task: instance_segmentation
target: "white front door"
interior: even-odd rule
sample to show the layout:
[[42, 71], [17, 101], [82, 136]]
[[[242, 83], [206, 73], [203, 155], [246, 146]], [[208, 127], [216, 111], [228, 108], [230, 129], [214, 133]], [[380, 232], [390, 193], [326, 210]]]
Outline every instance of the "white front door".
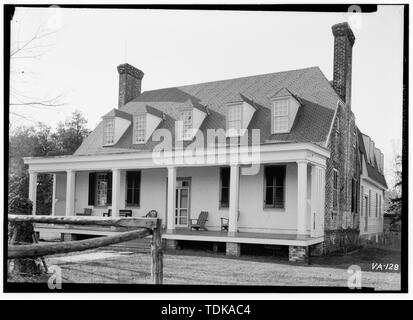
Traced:
[[190, 208], [189, 209], [190, 187], [190, 183], [189, 179], [184, 179], [180, 180], [177, 180], [176, 185], [176, 197], [175, 220], [175, 227], [188, 227], [189, 212]]

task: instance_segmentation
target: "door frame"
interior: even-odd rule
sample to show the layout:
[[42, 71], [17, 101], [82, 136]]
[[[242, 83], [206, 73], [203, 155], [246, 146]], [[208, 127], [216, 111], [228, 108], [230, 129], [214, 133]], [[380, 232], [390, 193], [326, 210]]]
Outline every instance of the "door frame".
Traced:
[[[192, 178], [190, 177], [177, 177], [176, 179], [177, 183], [179, 181], [188, 181], [188, 207], [187, 220], [187, 224], [185, 225], [177, 225], [175, 222], [176, 216], [177, 204], [175, 200], [174, 216], [174, 224], [176, 228], [188, 228], [189, 224], [189, 221], [191, 217], [191, 196]], [[175, 192], [175, 198], [176, 200], [176, 193], [178, 188], [176, 185]]]

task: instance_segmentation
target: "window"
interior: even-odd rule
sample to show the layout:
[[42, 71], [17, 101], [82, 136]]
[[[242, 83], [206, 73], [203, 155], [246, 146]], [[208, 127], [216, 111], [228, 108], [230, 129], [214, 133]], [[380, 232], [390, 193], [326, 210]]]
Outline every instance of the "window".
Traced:
[[230, 173], [230, 168], [228, 167], [222, 167], [224, 168], [220, 168], [220, 184], [221, 182], [220, 189], [220, 207], [225, 208], [229, 207], [229, 193]]
[[371, 216], [371, 190], [369, 190], [368, 208], [369, 214], [367, 215]]
[[114, 144], [114, 125], [115, 123], [113, 118], [108, 118], [105, 120], [104, 135], [104, 144], [106, 145], [110, 145]]
[[378, 193], [374, 194], [376, 195], [376, 205], [375, 212], [375, 216], [378, 217], [379, 207], [378, 201], [379, 203], [378, 197]]
[[335, 169], [333, 169], [333, 210], [338, 210], [339, 192], [339, 175], [337, 170]]
[[95, 188], [96, 192], [95, 197], [95, 205], [98, 206], [106, 206], [111, 204], [112, 194], [112, 184], [111, 173], [104, 172], [102, 173], [97, 173], [96, 176], [96, 184]]
[[182, 136], [184, 141], [185, 140], [191, 140], [192, 138], [193, 119], [192, 114], [193, 114], [192, 110], [186, 110], [181, 113], [181, 119], [183, 127]]
[[[361, 201], [363, 201], [364, 197], [364, 188], [365, 187], [361, 186]], [[361, 204], [361, 211], [360, 209], [361, 216], [363, 216], [364, 208], [363, 204]]]
[[382, 198], [380, 194], [379, 196], [379, 215], [381, 218], [382, 214]]
[[281, 132], [285, 132], [288, 131], [289, 127], [289, 99], [284, 99], [282, 100], [274, 101], [272, 107], [272, 123], [273, 133]]
[[229, 105], [227, 111], [227, 122], [228, 120], [227, 126], [227, 130], [233, 129], [237, 130], [238, 133], [242, 127], [242, 112], [241, 105]]
[[265, 207], [270, 208], [284, 208], [284, 202], [285, 202], [284, 198], [285, 178], [285, 166], [266, 166], [264, 172], [265, 170], [265, 195], [264, 193], [265, 199]]
[[135, 135], [136, 133], [135, 139], [135, 143], [145, 143], [146, 139], [146, 115], [137, 115], [139, 116], [135, 116]]
[[141, 171], [127, 171], [126, 174], [126, 205], [129, 206], [140, 206], [140, 187], [141, 175]]

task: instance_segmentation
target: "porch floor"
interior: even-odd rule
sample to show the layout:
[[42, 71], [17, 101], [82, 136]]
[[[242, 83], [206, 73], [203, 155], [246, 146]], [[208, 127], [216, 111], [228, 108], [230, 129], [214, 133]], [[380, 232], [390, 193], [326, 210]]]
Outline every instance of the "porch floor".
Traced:
[[186, 229], [176, 229], [174, 230], [165, 230], [162, 236], [165, 239], [196, 241], [225, 242], [227, 242], [257, 244], [289, 245], [306, 246], [322, 242], [324, 241], [324, 237], [313, 237], [302, 235], [291, 234], [269, 233], [239, 232], [234, 233], [223, 231], [198, 231]]
[[[240, 232], [233, 233], [224, 231], [198, 231], [181, 228], [183, 229], [168, 230], [164, 230], [162, 236], [163, 239], [195, 241], [222, 242], [242, 243], [253, 244], [284, 245], [307, 246], [323, 242], [325, 237], [314, 237], [292, 234], [270, 233]], [[118, 228], [78, 226], [35, 224], [35, 231], [48, 233], [52, 232], [57, 233], [96, 235], [112, 235], [121, 232]]]

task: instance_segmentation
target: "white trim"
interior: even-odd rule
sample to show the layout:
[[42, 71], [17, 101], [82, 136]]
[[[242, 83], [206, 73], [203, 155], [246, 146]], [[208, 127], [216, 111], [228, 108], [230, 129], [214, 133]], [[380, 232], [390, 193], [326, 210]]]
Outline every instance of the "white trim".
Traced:
[[377, 182], [366, 176], [362, 176], [361, 178], [362, 182], [364, 179], [365, 181], [366, 182], [383, 191], [388, 190], [385, 187]]
[[[146, 136], [147, 138], [147, 114], [145, 113], [141, 113], [139, 114], [135, 114], [133, 117], [133, 127], [132, 125], [133, 131], [133, 144], [145, 144], [147, 141]], [[143, 119], [144, 128], [140, 130], [144, 130], [143, 135], [143, 140], [139, 141], [137, 140], [138, 138], [138, 128], [139, 130], [138, 123], [138, 119]]]
[[[198, 241], [219, 242], [227, 242], [251, 244], [287, 245], [304, 246], [308, 246], [319, 243], [324, 242], [324, 236], [305, 239], [278, 239], [266, 238], [264, 233], [262, 238], [229, 236], [211, 236], [199, 234], [200, 235], [172, 234], [166, 232], [162, 234], [162, 239]], [[93, 230], [73, 228], [66, 228], [62, 226], [55, 226], [36, 224], [34, 228], [36, 232], [40, 232], [44, 231], [68, 234], [77, 234], [100, 235], [112, 235], [122, 233], [118, 231]]]
[[342, 100], [338, 100], [337, 102], [337, 106], [335, 110], [335, 111], [330, 127], [329, 131], [325, 145], [325, 148], [329, 147], [328, 146], [328, 145], [331, 135], [334, 125], [337, 114], [338, 108], [339, 110], [339, 105], [341, 101]]
[[[271, 134], [287, 133], [291, 131], [289, 129], [290, 127], [289, 118], [291, 110], [290, 109], [290, 98], [278, 98], [280, 99], [275, 99], [271, 101]], [[286, 129], [277, 129], [275, 125], [275, 119], [278, 118], [286, 118], [287, 120]], [[287, 113], [279, 115], [281, 114], [276, 115], [276, 109], [279, 108], [279, 110], [282, 106], [276, 104], [280, 102], [287, 102], [286, 108], [286, 112]]]
[[258, 238], [252, 238], [232, 236], [211, 236], [175, 234], [164, 233], [162, 236], [164, 240], [165, 239], [181, 240], [198, 241], [221, 242], [241, 243], [252, 244], [258, 244], [281, 245], [309, 246], [314, 244], [324, 242], [324, 236], [316, 238], [310, 238], [301, 240], [295, 239], [280, 239]]
[[[113, 146], [115, 143], [115, 117], [108, 117], [104, 119], [103, 138], [103, 146]], [[108, 134], [107, 127], [109, 122], [113, 123], [112, 124], [111, 129], [112, 127], [112, 137], [113, 139], [111, 143], [107, 142], [107, 132]]]
[[[169, 150], [157, 155], [150, 152], [127, 153], [115, 154], [94, 155], [33, 158], [24, 158], [24, 162], [29, 165], [29, 169], [39, 172], [60, 172], [68, 170], [85, 171], [92, 171], [105, 170], [115, 168], [121, 169], [140, 168], [165, 168], [172, 165], [181, 167], [208, 166], [217, 166], [228, 165], [236, 153], [238, 159], [242, 159], [241, 164], [255, 164], [276, 163], [295, 162], [298, 160], [305, 160], [324, 167], [326, 166], [326, 160], [330, 155], [329, 151], [317, 145], [310, 143], [289, 143], [287, 144], [268, 144], [257, 146], [242, 146], [234, 148], [229, 147], [213, 148], [204, 149], [204, 153], [196, 153], [184, 158], [176, 154], [182, 154], [182, 151]], [[259, 156], [252, 156], [255, 152], [259, 152]]]

